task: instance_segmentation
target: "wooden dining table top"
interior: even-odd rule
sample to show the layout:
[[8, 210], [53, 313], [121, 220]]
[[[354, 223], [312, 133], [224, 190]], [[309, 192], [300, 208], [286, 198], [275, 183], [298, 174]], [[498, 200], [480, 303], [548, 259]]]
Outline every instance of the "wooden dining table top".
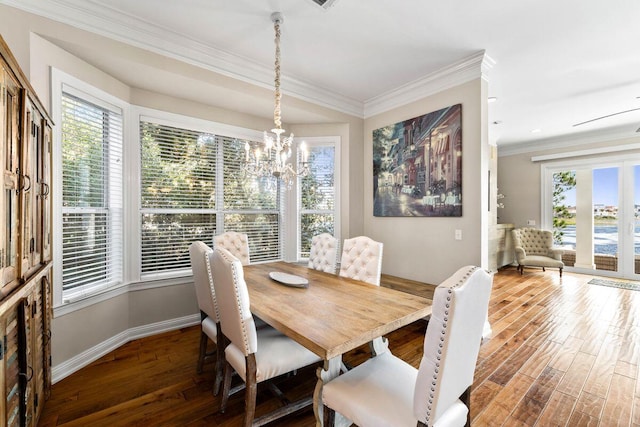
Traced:
[[[244, 267], [244, 274], [250, 296], [252, 313], [326, 360], [340, 355], [374, 339], [431, 314], [431, 300], [422, 297], [311, 269], [304, 265], [284, 262], [270, 262], [261, 264], [252, 264]], [[308, 280], [308, 288], [291, 287], [270, 279], [269, 272], [280, 272], [294, 275]]]

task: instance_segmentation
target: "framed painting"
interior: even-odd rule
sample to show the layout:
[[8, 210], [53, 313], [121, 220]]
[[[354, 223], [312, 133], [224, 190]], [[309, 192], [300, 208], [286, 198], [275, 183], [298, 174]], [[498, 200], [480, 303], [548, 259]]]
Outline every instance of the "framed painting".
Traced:
[[462, 146], [461, 103], [440, 110], [374, 130], [373, 135], [373, 202], [374, 216], [381, 217], [462, 217]]

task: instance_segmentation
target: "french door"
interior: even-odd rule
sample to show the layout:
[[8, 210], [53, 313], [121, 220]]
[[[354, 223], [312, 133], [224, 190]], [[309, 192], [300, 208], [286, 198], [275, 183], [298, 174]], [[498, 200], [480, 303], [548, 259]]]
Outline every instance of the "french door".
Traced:
[[635, 279], [640, 279], [640, 158], [636, 159], [617, 159], [576, 161], [543, 166], [544, 189], [543, 194], [543, 227], [554, 231], [555, 244], [565, 249], [563, 259], [568, 269], [578, 272]]

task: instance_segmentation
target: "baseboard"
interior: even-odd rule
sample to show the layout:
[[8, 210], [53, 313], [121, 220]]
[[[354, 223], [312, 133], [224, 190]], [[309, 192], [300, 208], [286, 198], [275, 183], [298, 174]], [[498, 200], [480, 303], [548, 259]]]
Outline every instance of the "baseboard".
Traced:
[[195, 325], [200, 323], [200, 314], [195, 314], [187, 316], [168, 320], [147, 325], [135, 327], [122, 332], [99, 344], [63, 362], [52, 367], [52, 382], [54, 384], [93, 362], [108, 353], [132, 340], [186, 327]]

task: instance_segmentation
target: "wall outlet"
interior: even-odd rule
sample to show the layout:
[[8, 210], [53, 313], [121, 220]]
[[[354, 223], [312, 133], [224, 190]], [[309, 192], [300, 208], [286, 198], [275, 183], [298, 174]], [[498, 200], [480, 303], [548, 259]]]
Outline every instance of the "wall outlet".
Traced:
[[535, 220], [531, 220], [531, 219], [527, 221], [527, 225], [531, 226], [535, 226], [536, 225], [536, 221]]
[[455, 232], [455, 240], [462, 240], [462, 230], [458, 229], [456, 229]]

